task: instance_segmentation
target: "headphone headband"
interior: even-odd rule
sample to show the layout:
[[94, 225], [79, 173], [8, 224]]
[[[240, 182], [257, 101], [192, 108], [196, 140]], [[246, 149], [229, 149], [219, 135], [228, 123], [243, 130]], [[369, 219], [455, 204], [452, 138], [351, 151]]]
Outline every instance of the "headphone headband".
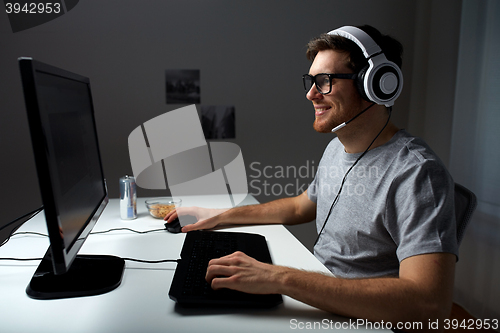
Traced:
[[335, 35], [343, 37], [355, 42], [362, 51], [365, 57], [368, 61], [368, 66], [362, 69], [358, 75], [358, 87], [363, 98], [378, 104], [382, 104], [388, 107], [392, 106], [400, 94], [403, 86], [403, 76], [399, 67], [394, 63], [388, 60], [380, 47], [367, 33], [360, 29], [352, 26], [346, 26], [330, 31], [328, 35]]
[[328, 33], [330, 35], [338, 35], [351, 40], [359, 46], [363, 52], [364, 56], [368, 59], [377, 54], [382, 52], [382, 50], [369, 35], [362, 30], [358, 28], [351, 26], [347, 26], [333, 30]]

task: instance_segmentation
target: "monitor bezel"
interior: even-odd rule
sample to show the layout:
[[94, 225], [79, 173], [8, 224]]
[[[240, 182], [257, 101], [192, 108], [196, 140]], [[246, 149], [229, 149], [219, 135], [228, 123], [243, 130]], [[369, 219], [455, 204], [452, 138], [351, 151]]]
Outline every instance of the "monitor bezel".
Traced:
[[[102, 165], [93, 104], [89, 78], [37, 61], [32, 58], [23, 57], [18, 59], [21, 73], [30, 133], [41, 195], [50, 243], [50, 251], [54, 274], [59, 275], [67, 272], [109, 201], [108, 193]], [[42, 123], [39, 97], [37, 93], [37, 72], [56, 76], [86, 84], [89, 94], [92, 119], [100, 169], [102, 176], [102, 183], [104, 194], [87, 220], [68, 248], [66, 248], [63, 235], [60, 231], [59, 218], [52, 185], [49, 162], [46, 146], [46, 140]]]

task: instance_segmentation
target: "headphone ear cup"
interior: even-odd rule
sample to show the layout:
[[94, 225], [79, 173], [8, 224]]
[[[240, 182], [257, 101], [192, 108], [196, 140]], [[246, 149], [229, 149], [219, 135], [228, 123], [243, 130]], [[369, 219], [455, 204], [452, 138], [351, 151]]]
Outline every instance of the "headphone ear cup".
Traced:
[[369, 65], [367, 65], [361, 69], [358, 73], [357, 78], [356, 76], [355, 82], [357, 89], [362, 98], [367, 101], [371, 101], [368, 97], [364, 86], [365, 76], [367, 71], [369, 67]]
[[360, 70], [356, 78], [356, 86], [362, 98], [367, 101], [382, 105], [385, 104], [386, 106], [393, 105], [394, 101], [400, 94], [402, 87], [402, 73], [396, 65], [387, 61], [384, 56], [384, 61], [374, 69], [369, 64]]
[[373, 83], [371, 88], [373, 93], [375, 97], [381, 101], [394, 101], [398, 96], [400, 91], [399, 86], [402, 82], [401, 81], [401, 77], [397, 67], [391, 63], [386, 63], [378, 68], [374, 73], [372, 79]]

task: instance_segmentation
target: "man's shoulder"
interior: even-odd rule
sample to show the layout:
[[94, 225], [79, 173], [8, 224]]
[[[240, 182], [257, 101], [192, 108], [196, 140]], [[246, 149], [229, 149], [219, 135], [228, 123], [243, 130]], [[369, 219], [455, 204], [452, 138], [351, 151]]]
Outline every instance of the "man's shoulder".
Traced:
[[410, 134], [404, 130], [399, 130], [394, 136], [384, 147], [384, 153], [398, 158], [403, 160], [407, 163], [413, 161], [417, 163], [428, 161], [436, 161], [441, 162], [439, 157], [425, 141], [421, 138]]
[[437, 184], [443, 185], [452, 181], [451, 176], [445, 165], [439, 157], [424, 140], [404, 131], [398, 134], [399, 138], [395, 142], [393, 149], [390, 153], [390, 168], [395, 180], [398, 179], [404, 182], [413, 179], [423, 179], [422, 176], [432, 180]]

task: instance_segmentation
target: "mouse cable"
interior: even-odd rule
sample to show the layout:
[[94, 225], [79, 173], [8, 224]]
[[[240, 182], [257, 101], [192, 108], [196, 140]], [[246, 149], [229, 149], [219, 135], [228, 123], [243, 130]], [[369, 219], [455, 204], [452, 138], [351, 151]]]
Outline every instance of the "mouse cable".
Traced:
[[[93, 232], [90, 233], [91, 235], [96, 234], [103, 234], [108, 232], [126, 230], [124, 231], [129, 231], [134, 232], [138, 234], [146, 234], [151, 232], [164, 231], [166, 229], [155, 229], [144, 231], [139, 231], [128, 228], [114, 228], [109, 230]], [[0, 245], [0, 247], [4, 245], [9, 241], [11, 237], [19, 235], [34, 235], [38, 236], [49, 237], [49, 235], [43, 234], [39, 232], [31, 231], [21, 231], [13, 234], [11, 233], [7, 239]], [[0, 258], [0, 260], [14, 260], [25, 261], [42, 260], [42, 258], [28, 258], [24, 259], [20, 258]], [[134, 261], [154, 264], [163, 262], [176, 261], [176, 260], [152, 261], [142, 261], [138, 259], [129, 259], [127, 260]]]
[[321, 235], [326, 225], [329, 218], [334, 207], [337, 203], [341, 192], [347, 177], [351, 170], [354, 168], [361, 158], [365, 156], [368, 152], [370, 148], [376, 140], [381, 134], [388, 124], [390, 120], [392, 113], [392, 106], [388, 108], [389, 113], [387, 121], [383, 127], [363, 153], [358, 157], [345, 174], [341, 183], [340, 188], [336, 196], [331, 205], [327, 215], [321, 229], [318, 234], [313, 246], [315, 246], [320, 238]]
[[[107, 233], [115, 231], [128, 231], [140, 234], [145, 234], [153, 232], [164, 231], [166, 230], [164, 229], [155, 229], [144, 231], [139, 231], [128, 228], [113, 228], [115, 229], [110, 229], [105, 231], [91, 232], [90, 235]], [[48, 235], [43, 233], [26, 231], [27, 232], [17, 232], [10, 235], [2, 244], [3, 245], [9, 241], [11, 237], [21, 235], [34, 235], [39, 236], [48, 237]]]
[[122, 257], [123, 260], [136, 262], [143, 263], [150, 263], [155, 264], [160, 263], [173, 262], [180, 263], [181, 259], [174, 259], [156, 260], [143, 260], [130, 258], [126, 258]]
[[[179, 263], [181, 259], [174, 259], [154, 260], [144, 260], [131, 258], [119, 257], [120, 258], [127, 261], [130, 261], [142, 263], [149, 263], [154, 264], [170, 262], [174, 262]], [[0, 260], [5, 261], [40, 261], [44, 259], [42, 258], [0, 258]], [[82, 255], [83, 258], [87, 255]], [[88, 257], [86, 258], [90, 258], [92, 257]]]
[[0, 258], [0, 260], [5, 261], [39, 261], [43, 259], [44, 258], [10, 258], [6, 257], [8, 258]]
[[[152, 260], [134, 259], [136, 258], [121, 257], [117, 257], [127, 261], [132, 261], [142, 263], [150, 263], [155, 264], [159, 263], [174, 262], [179, 263], [181, 259], [168, 259]], [[77, 256], [78, 257], [85, 259], [98, 260], [102, 260], [102, 258], [97, 257], [96, 259], [95, 255], [89, 254], [82, 254]]]
[[115, 231], [128, 231], [140, 234], [145, 234], [153, 232], [164, 231], [165, 231], [165, 228], [159, 229], [155, 229], [144, 231], [139, 231], [128, 228], [115, 228], [111, 229], [104, 231], [91, 232], [90, 235], [101, 234], [107, 233]]
[[[14, 224], [20, 220], [29, 216], [29, 218], [24, 222], [26, 222], [35, 216], [42, 211], [44, 207], [42, 206], [32, 211], [21, 216], [1, 227], [0, 226], [0, 231]], [[92, 235], [95, 234], [102, 234], [114, 231], [124, 230], [140, 234], [144, 234], [154, 232], [160, 231], [164, 231], [166, 229], [156, 229], [145, 231], [139, 231], [128, 228], [115, 228], [109, 230], [103, 231], [93, 232], [89, 233]], [[48, 237], [48, 235], [40, 233], [34, 232], [20, 232], [14, 233], [20, 226], [18, 228], [14, 228], [9, 235], [0, 245], [1, 248], [4, 245], [14, 236], [24, 234], [31, 234], [41, 236]]]
[[33, 235], [47, 237], [49, 236], [46, 234], [41, 233], [37, 232], [29, 231], [25, 231], [21, 232], [17, 232], [11, 235], [11, 237], [17, 236], [20, 235]]
[[[144, 231], [139, 231], [128, 228], [115, 228], [104, 231], [94, 232], [89, 233], [92, 234], [102, 234], [114, 231], [120, 231], [124, 230], [140, 234], [143, 234], [160, 231], [164, 231], [166, 229], [156, 229]], [[173, 259], [157, 260], [153, 261], [137, 259], [129, 258], [121, 258], [125, 260], [143, 263], [151, 263], [153, 264], [169, 262], [175, 262], [179, 263], [180, 259]], [[41, 258], [0, 258], [0, 260], [9, 261], [38, 261], [43, 259]], [[16, 232], [18, 233], [11, 234], [6, 241], [3, 242], [2, 245], [4, 244], [13, 236], [25, 234], [30, 234], [39, 236], [48, 237], [48, 235], [36, 232]], [[26, 216], [30, 214], [26, 214]]]

